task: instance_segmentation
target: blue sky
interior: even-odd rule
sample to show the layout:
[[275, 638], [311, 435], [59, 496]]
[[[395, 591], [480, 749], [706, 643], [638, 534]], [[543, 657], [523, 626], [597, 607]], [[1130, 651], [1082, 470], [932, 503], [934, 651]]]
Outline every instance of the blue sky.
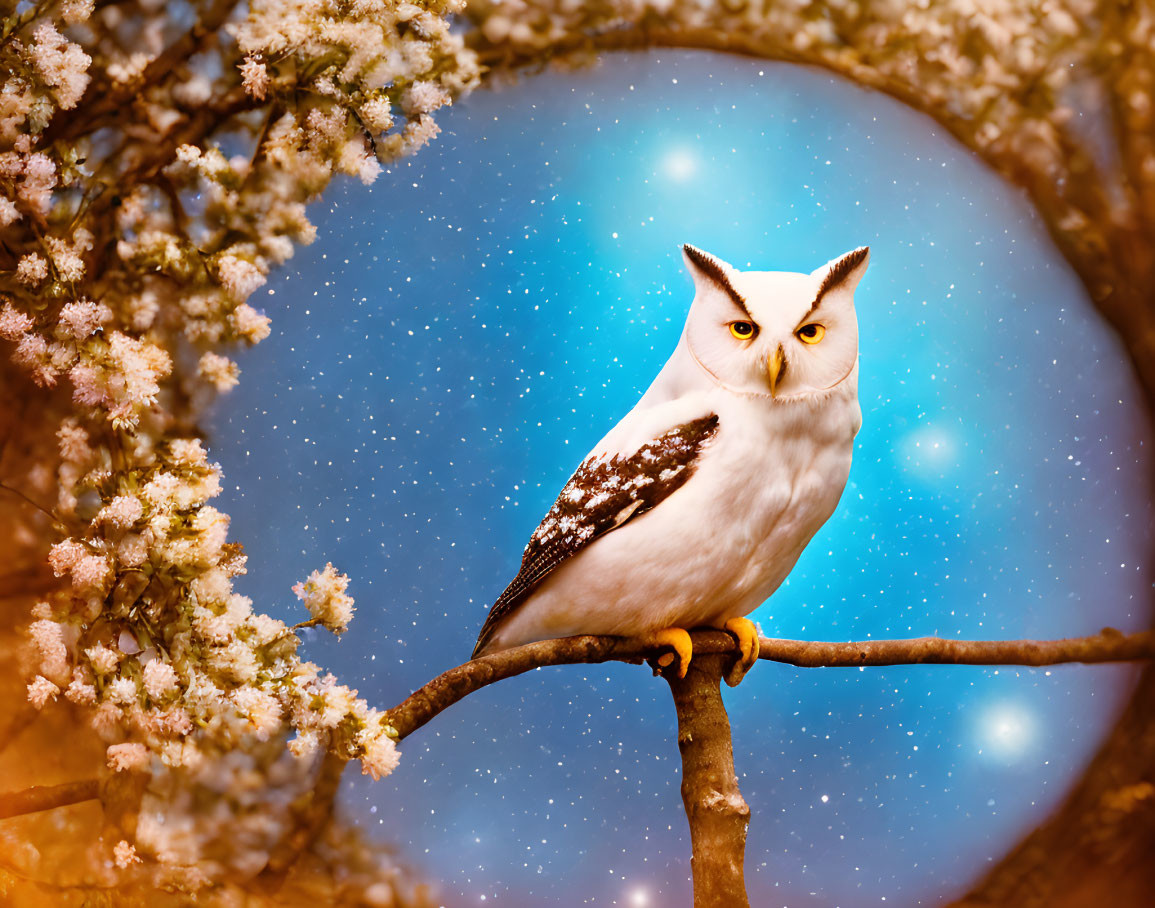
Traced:
[[[632, 406], [674, 347], [692, 294], [677, 247], [688, 240], [742, 267], [807, 271], [862, 243], [872, 246], [872, 265], [858, 292], [863, 422], [847, 492], [782, 589], [752, 615], [769, 634], [813, 639], [1062, 636], [1145, 626], [1151, 584], [1150, 429], [1126, 359], [1024, 200], [922, 116], [816, 70], [692, 53], [616, 55], [594, 70], [536, 75], [500, 92], [480, 92], [442, 115], [443, 137], [415, 158], [395, 166], [370, 189], [342, 181], [313, 209], [320, 233], [253, 301], [274, 317], [274, 336], [241, 357], [242, 385], [219, 405], [211, 428], [212, 451], [225, 467], [234, 534], [251, 556], [241, 589], [279, 617], [299, 616], [289, 585], [329, 560], [351, 576], [359, 611], [344, 640], [309, 631], [305, 652], [383, 708], [468, 655], [487, 608], [515, 572], [526, 539], [587, 449]], [[808, 671], [761, 663], [728, 698], [743, 791], [753, 813], [746, 867], [752, 903], [794, 905], [936, 904], [963, 887], [1060, 801], [1124, 701], [1134, 671], [1122, 665], [1031, 670], [954, 667]], [[689, 846], [680, 799], [673, 711], [664, 683], [635, 666], [545, 669], [481, 691], [404, 742], [401, 769], [378, 784], [348, 774], [344, 807], [438, 882], [446, 905], [656, 905], [688, 902]]]

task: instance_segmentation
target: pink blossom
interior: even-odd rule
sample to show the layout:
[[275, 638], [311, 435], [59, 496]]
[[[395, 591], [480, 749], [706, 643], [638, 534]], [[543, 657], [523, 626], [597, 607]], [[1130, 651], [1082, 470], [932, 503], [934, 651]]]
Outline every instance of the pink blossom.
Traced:
[[6, 227], [20, 219], [21, 215], [15, 204], [9, 199], [0, 195], [0, 227]]
[[220, 392], [227, 392], [239, 383], [239, 369], [235, 363], [227, 357], [219, 355], [209, 351], [202, 356], [198, 364], [198, 374], [207, 380]]
[[377, 780], [392, 773], [400, 763], [400, 754], [393, 739], [386, 733], [375, 718], [369, 725], [358, 734], [357, 742], [363, 749], [361, 756], [362, 772]]
[[88, 550], [83, 544], [71, 539], [67, 539], [53, 545], [50, 549], [48, 559], [56, 577], [59, 577], [69, 571], [78, 560], [88, 554]]
[[151, 760], [151, 756], [147, 747], [139, 743], [123, 743], [109, 746], [106, 751], [107, 765], [115, 772], [147, 770]]
[[126, 529], [138, 521], [143, 516], [143, 507], [137, 497], [130, 495], [118, 495], [109, 501], [96, 515], [95, 521], [104, 523], [119, 529]]
[[391, 107], [388, 97], [384, 95], [378, 95], [363, 104], [360, 109], [359, 114], [367, 129], [374, 134], [385, 132], [393, 126], [393, 118], [391, 114]]
[[49, 700], [55, 700], [60, 692], [60, 688], [42, 675], [37, 675], [27, 687], [28, 697], [29, 702], [37, 709], [42, 709]]
[[152, 700], [160, 700], [177, 689], [178, 683], [177, 674], [171, 665], [159, 659], [154, 659], [145, 665], [143, 671], [143, 683], [146, 691]]
[[74, 419], [69, 418], [63, 421], [57, 432], [57, 438], [62, 459], [67, 463], [74, 464], [79, 464], [88, 460], [93, 454], [87, 431], [78, 425]]
[[32, 318], [26, 314], [15, 309], [11, 303], [6, 303], [0, 311], [0, 337], [12, 341], [20, 339], [34, 324]]
[[132, 678], [118, 677], [108, 685], [108, 695], [112, 701], [123, 706], [133, 704], [138, 699], [138, 689], [137, 684]]
[[266, 278], [263, 272], [254, 264], [231, 254], [224, 254], [219, 257], [217, 263], [219, 279], [222, 285], [235, 300], [242, 303], [253, 292], [265, 283]]
[[141, 861], [134, 846], [125, 840], [120, 840], [115, 845], [113, 851], [113, 858], [114, 862], [118, 868], [124, 869], [133, 864]]
[[76, 45], [69, 42], [48, 22], [41, 22], [34, 31], [31, 55], [34, 66], [46, 85], [54, 89], [54, 95], [61, 108], [67, 110], [76, 105], [88, 84], [87, 69], [92, 59]]
[[72, 702], [81, 705], [93, 705], [96, 701], [96, 689], [89, 679], [90, 675], [78, 668], [73, 671], [73, 678], [65, 692], [66, 698]]
[[28, 253], [20, 258], [16, 272], [16, 278], [20, 283], [30, 287], [36, 286], [46, 278], [48, 273], [48, 264], [46, 259], [36, 253]]
[[303, 601], [306, 607], [318, 622], [336, 634], [340, 634], [346, 630], [354, 612], [354, 599], [345, 593], [349, 580], [348, 576], [337, 572], [331, 563], [327, 563], [323, 571], [313, 571], [306, 580], [298, 583], [292, 587], [293, 592]]
[[76, 340], [82, 340], [90, 336], [98, 330], [113, 317], [109, 307], [102, 303], [96, 303], [90, 300], [81, 300], [66, 304], [62, 309], [60, 315], [60, 325]]
[[258, 100], [265, 100], [269, 83], [268, 71], [263, 63], [251, 56], [247, 56], [240, 66], [244, 88], [249, 95]]
[[122, 730], [124, 723], [124, 713], [116, 704], [110, 701], [105, 701], [98, 706], [91, 716], [90, 723], [92, 727], [99, 735], [107, 740], [111, 736]]
[[57, 182], [55, 163], [45, 154], [38, 152], [28, 156], [24, 165], [24, 178], [18, 189], [19, 198], [30, 208], [42, 215], [46, 215], [51, 201], [51, 193]]
[[33, 622], [29, 627], [29, 633], [40, 657], [40, 667], [41, 673], [52, 678], [59, 678], [67, 675], [69, 667], [68, 651], [64, 641], [63, 625], [51, 620], [43, 619]]
[[71, 571], [73, 585], [81, 595], [102, 592], [111, 578], [112, 571], [107, 559], [102, 555], [90, 554], [82, 557], [73, 564]]
[[268, 337], [270, 333], [270, 319], [257, 311], [247, 304], [242, 303], [231, 313], [236, 333], [250, 343], [255, 344]]
[[402, 98], [402, 105], [407, 115], [411, 116], [433, 112], [442, 106], [452, 102], [447, 91], [435, 82], [427, 81], [419, 81], [410, 85], [404, 92]]
[[94, 671], [102, 675], [110, 675], [115, 671], [121, 658], [120, 654], [101, 643], [88, 648], [85, 651]]
[[280, 729], [282, 709], [275, 697], [259, 688], [251, 687], [243, 687], [233, 693], [232, 698], [239, 712], [248, 718], [259, 740], [268, 740], [271, 735]]

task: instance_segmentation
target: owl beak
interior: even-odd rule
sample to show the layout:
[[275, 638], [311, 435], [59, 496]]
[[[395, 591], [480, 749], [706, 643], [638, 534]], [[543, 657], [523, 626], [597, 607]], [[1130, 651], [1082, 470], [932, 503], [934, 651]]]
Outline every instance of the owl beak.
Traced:
[[772, 355], [767, 361], [767, 371], [771, 395], [776, 396], [777, 389], [787, 369], [787, 365], [783, 348], [781, 343]]

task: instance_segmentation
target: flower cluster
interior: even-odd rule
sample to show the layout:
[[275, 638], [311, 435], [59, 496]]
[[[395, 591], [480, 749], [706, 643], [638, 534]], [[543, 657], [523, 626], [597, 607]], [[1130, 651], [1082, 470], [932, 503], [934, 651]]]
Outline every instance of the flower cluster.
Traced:
[[[261, 612], [233, 586], [246, 567], [241, 546], [228, 540], [228, 517], [210, 503], [221, 491], [221, 472], [190, 429], [202, 404], [240, 380], [231, 347], [263, 341], [271, 320], [249, 301], [270, 272], [315, 236], [305, 208], [338, 174], [372, 181], [383, 163], [419, 149], [437, 134], [434, 113], [476, 83], [480, 67], [448, 20], [461, 6], [439, 0], [260, 0], [244, 5], [212, 0], [175, 10], [158, 3], [96, 4], [89, 0], [55, 3], [15, 6], [0, 23], [0, 337], [15, 363], [47, 394], [65, 393], [71, 399], [71, 414], [58, 425], [52, 524], [39, 527], [57, 534], [47, 558], [61, 591], [37, 603], [27, 632], [35, 668], [27, 682], [27, 700], [39, 710], [64, 700], [84, 710], [93, 734], [104, 740], [106, 772], [190, 780], [239, 755], [273, 747], [310, 767], [326, 753], [359, 762], [374, 779], [391, 773], [399, 758], [391, 728], [356, 693], [299, 656], [295, 629]], [[317, 623], [341, 634], [353, 615], [347, 579], [329, 565], [295, 588]], [[128, 872], [142, 858], [165, 858], [145, 837], [115, 843], [109, 864]], [[179, 800], [175, 781], [171, 799], [151, 804], [157, 817]], [[28, 481], [41, 487], [52, 468], [42, 464]]]

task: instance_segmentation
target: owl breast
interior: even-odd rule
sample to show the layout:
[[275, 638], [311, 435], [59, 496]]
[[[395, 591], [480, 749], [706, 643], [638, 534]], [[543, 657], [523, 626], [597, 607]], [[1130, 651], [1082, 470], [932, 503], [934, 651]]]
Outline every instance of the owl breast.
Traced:
[[653, 510], [600, 538], [550, 575], [535, 593], [506, 622], [494, 639], [500, 648], [575, 633], [633, 635], [670, 626], [721, 626], [727, 619], [749, 614], [774, 592], [790, 572], [806, 545], [834, 510], [849, 474], [853, 438], [861, 419], [854, 388], [834, 389], [817, 402], [775, 402], [720, 393], [707, 404], [719, 416], [718, 433], [703, 452], [691, 479]]

